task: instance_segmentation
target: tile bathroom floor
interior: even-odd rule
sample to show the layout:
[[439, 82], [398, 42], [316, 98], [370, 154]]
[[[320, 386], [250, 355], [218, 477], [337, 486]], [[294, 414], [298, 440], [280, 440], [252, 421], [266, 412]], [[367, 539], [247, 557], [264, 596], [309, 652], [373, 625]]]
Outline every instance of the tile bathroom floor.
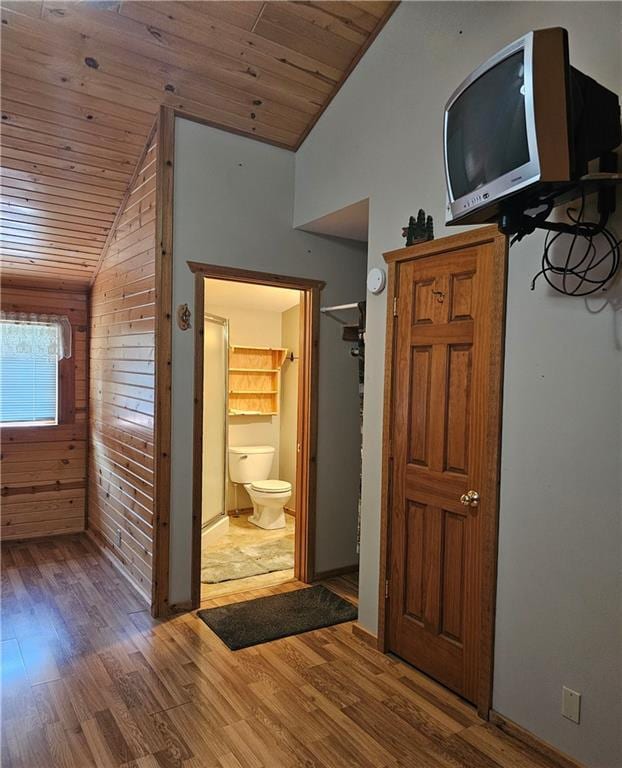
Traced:
[[[248, 521], [251, 511], [241, 513], [238, 517], [230, 516], [229, 532], [221, 539], [217, 543], [204, 546], [202, 550], [202, 566], [209, 557], [210, 553], [215, 554], [236, 547], [255, 544], [287, 538], [293, 536], [295, 529], [295, 519], [291, 514], [286, 514], [286, 528], [270, 531], [260, 529]], [[294, 568], [288, 568], [283, 570], [211, 584], [201, 583], [201, 601], [255, 589], [269, 587], [281, 584], [294, 578]]]

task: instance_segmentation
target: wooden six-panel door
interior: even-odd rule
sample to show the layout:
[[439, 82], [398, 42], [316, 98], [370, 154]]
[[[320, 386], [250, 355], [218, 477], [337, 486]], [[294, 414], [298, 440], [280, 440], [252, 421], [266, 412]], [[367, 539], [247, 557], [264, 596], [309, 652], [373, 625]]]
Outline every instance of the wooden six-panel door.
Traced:
[[456, 248], [461, 236], [446, 239], [449, 248], [444, 251], [439, 243], [431, 255], [400, 263], [396, 287], [397, 295], [393, 361], [392, 468], [388, 580], [388, 648], [470, 701], [478, 702], [482, 653], [487, 641], [482, 632], [484, 609], [492, 610], [489, 581], [491, 532], [496, 533], [500, 393], [501, 389], [505, 256], [505, 244], [498, 237]]

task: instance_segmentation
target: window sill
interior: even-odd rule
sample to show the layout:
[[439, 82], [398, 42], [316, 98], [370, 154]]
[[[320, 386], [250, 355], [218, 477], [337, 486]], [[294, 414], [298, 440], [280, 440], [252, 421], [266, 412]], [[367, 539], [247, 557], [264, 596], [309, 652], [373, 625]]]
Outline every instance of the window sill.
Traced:
[[63, 441], [70, 442], [87, 440], [87, 420], [76, 423], [64, 424], [32, 425], [11, 426], [0, 424], [0, 440], [4, 443], [10, 444], [40, 443]]

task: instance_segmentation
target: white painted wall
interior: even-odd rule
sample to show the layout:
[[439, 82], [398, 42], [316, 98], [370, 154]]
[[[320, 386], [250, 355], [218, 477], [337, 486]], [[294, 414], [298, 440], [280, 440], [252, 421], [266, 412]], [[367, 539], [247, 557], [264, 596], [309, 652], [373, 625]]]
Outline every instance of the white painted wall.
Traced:
[[[366, 246], [293, 230], [294, 155], [290, 152], [178, 118], [176, 127], [174, 218], [173, 306], [183, 303], [194, 304], [194, 280], [186, 264], [188, 260], [326, 280], [322, 298], [328, 304], [358, 301], [365, 296]], [[357, 363], [349, 354], [349, 346], [341, 340], [341, 329], [333, 320], [322, 318], [320, 331], [317, 520], [318, 554], [315, 567], [321, 571], [355, 563], [356, 530], [360, 440], [358, 405]], [[190, 578], [193, 364], [193, 332], [182, 332], [174, 325], [172, 364], [172, 454], [175, 458], [172, 468], [170, 602], [186, 601], [190, 595]]]
[[[622, 336], [620, 313], [610, 305], [595, 315], [590, 309], [601, 304], [552, 295], [541, 284], [533, 294], [529, 289], [531, 276], [538, 270], [542, 239], [536, 234], [512, 249], [510, 257], [494, 696], [494, 708], [593, 768], [622, 767], [621, 522], [621, 351], [614, 338], [614, 324]], [[533, 28], [561, 25], [569, 29], [571, 63], [616, 91], [621, 83], [621, 5], [617, 3], [486, 3], [403, 2], [297, 153], [295, 225], [301, 226], [362, 199], [370, 197], [369, 265], [383, 265], [381, 252], [402, 246], [401, 227], [420, 206], [435, 217], [437, 235], [447, 234], [443, 226], [445, 196], [442, 163], [441, 123], [445, 100], [466, 75], [496, 50]], [[368, 296], [365, 399], [360, 610], [361, 624], [375, 632], [377, 621], [383, 363], [386, 295]], [[583, 693], [582, 723], [578, 726], [560, 717], [561, 688], [564, 683]]]

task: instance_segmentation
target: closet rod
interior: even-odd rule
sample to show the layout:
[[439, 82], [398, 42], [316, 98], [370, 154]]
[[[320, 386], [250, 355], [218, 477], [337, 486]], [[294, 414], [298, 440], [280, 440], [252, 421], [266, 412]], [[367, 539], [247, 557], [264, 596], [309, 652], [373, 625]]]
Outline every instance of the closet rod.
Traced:
[[359, 305], [356, 301], [353, 303], [345, 304], [326, 307], [321, 307], [320, 310], [321, 312], [326, 313], [333, 311], [337, 311], [353, 309], [357, 309]]
[[345, 326], [350, 324], [334, 313], [337, 312], [346, 310], [359, 309], [359, 303], [350, 303], [348, 304], [338, 305], [326, 307], [320, 307], [320, 311], [327, 316], [335, 320], [339, 323]]

